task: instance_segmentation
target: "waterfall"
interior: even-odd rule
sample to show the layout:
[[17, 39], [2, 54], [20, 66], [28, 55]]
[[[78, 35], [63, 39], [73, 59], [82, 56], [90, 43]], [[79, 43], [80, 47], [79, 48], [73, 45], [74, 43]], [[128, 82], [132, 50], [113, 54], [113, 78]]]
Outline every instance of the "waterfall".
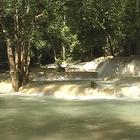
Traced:
[[[33, 70], [30, 76], [31, 82], [30, 82], [23, 88], [21, 88], [19, 92], [22, 93], [32, 94], [53, 95], [57, 97], [68, 98], [82, 97], [83, 98], [103, 98], [126, 97], [135, 98], [140, 97], [140, 56], [133, 56], [129, 57], [114, 57], [116, 58], [108, 57], [102, 57], [89, 62], [85, 62], [69, 65], [66, 72], [58, 72], [50, 70], [44, 68], [44, 69]], [[0, 93], [10, 93], [12, 92], [12, 88], [11, 83], [4, 81], [0, 83]], [[97, 86], [91, 86], [92, 81]]]
[[132, 56], [130, 57], [119, 57], [108, 59], [98, 68], [97, 67], [98, 75], [101, 77], [118, 76], [116, 77], [139, 77], [140, 75], [140, 57], [138, 56]]

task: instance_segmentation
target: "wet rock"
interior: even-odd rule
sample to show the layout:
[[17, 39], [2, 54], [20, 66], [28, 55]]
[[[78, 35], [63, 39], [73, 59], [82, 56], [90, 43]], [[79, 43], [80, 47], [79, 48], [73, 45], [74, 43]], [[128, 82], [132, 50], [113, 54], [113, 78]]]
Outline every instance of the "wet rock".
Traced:
[[92, 88], [96, 88], [97, 86], [96, 82], [95, 81], [91, 81], [91, 86]]

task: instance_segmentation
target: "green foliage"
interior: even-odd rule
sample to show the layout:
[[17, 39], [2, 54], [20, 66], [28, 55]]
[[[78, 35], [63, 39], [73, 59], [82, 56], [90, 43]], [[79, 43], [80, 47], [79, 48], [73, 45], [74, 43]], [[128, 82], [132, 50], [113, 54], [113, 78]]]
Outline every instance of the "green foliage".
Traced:
[[134, 1], [127, 0], [125, 12], [124, 21], [124, 27], [125, 25], [124, 31], [126, 36], [125, 41], [125, 43], [130, 45], [130, 47], [133, 43], [134, 46], [138, 46], [139, 48], [140, 42], [139, 40], [140, 36], [140, 1], [138, 0], [132, 0]]
[[19, 18], [19, 31], [17, 36], [22, 40], [32, 40], [32, 57], [38, 57], [37, 61], [44, 64], [51, 61], [52, 62], [59, 60], [63, 61], [64, 58], [66, 62], [70, 59], [78, 59], [83, 60], [104, 55], [111, 55], [115, 56], [118, 55], [133, 54], [137, 53], [140, 43], [139, 39], [140, 37], [140, 0], [99, 0], [29, 0], [31, 1], [23, 0], [1, 0], [0, 11], [0, 32], [1, 40], [4, 40], [4, 35], [10, 37], [14, 45], [17, 40], [18, 39], [13, 36], [13, 32], [15, 32], [15, 21], [14, 17], [17, 11], [18, 12]]

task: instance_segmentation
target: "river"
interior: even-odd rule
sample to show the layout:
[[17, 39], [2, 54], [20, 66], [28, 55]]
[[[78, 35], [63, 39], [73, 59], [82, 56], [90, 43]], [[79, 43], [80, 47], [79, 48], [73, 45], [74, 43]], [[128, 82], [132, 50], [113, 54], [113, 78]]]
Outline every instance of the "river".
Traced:
[[3, 140], [140, 140], [140, 100], [131, 100], [123, 98], [113, 99], [102, 99], [82, 100], [78, 99], [72, 100], [58, 99], [53, 97], [43, 96], [32, 96], [0, 95], [0, 139]]

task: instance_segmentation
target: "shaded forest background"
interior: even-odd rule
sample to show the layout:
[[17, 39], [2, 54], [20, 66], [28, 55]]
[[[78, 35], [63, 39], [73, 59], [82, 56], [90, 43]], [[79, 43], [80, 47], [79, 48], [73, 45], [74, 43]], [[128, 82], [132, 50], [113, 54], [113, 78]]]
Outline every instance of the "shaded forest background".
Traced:
[[[32, 12], [32, 14], [36, 14], [40, 16], [36, 22], [35, 28], [32, 32], [31, 50], [31, 56], [32, 64], [43, 64], [52, 63], [59, 59], [74, 60], [79, 60], [84, 61], [88, 59], [91, 59], [105, 55], [123, 55], [140, 54], [140, 4], [139, 0], [99, 0], [64, 0], [44, 0], [36, 1], [32, 1], [32, 5], [36, 13]], [[5, 6], [4, 25], [8, 30], [12, 30], [14, 22], [12, 18], [14, 9], [14, 5], [20, 7], [20, 0], [14, 1], [18, 3], [13, 3], [9, 0], [3, 2], [4, 6]], [[7, 57], [6, 56], [5, 38], [1, 34], [0, 43], [0, 61], [6, 61]], [[29, 14], [26, 22], [27, 29], [30, 28], [30, 19]], [[1, 10], [2, 13], [2, 7]]]
[[59, 64], [64, 61], [68, 63], [68, 62], [76, 60], [85, 61], [98, 57], [103, 56], [121, 56], [140, 55], [140, 0], [69, 0], [29, 0], [31, 1], [23, 0], [0, 0], [0, 63], [5, 64], [9, 61], [11, 73], [12, 81], [19, 81], [14, 85], [19, 85], [14, 89], [18, 89], [28, 78], [28, 74], [29, 66], [44, 65], [50, 63], [55, 63]]

